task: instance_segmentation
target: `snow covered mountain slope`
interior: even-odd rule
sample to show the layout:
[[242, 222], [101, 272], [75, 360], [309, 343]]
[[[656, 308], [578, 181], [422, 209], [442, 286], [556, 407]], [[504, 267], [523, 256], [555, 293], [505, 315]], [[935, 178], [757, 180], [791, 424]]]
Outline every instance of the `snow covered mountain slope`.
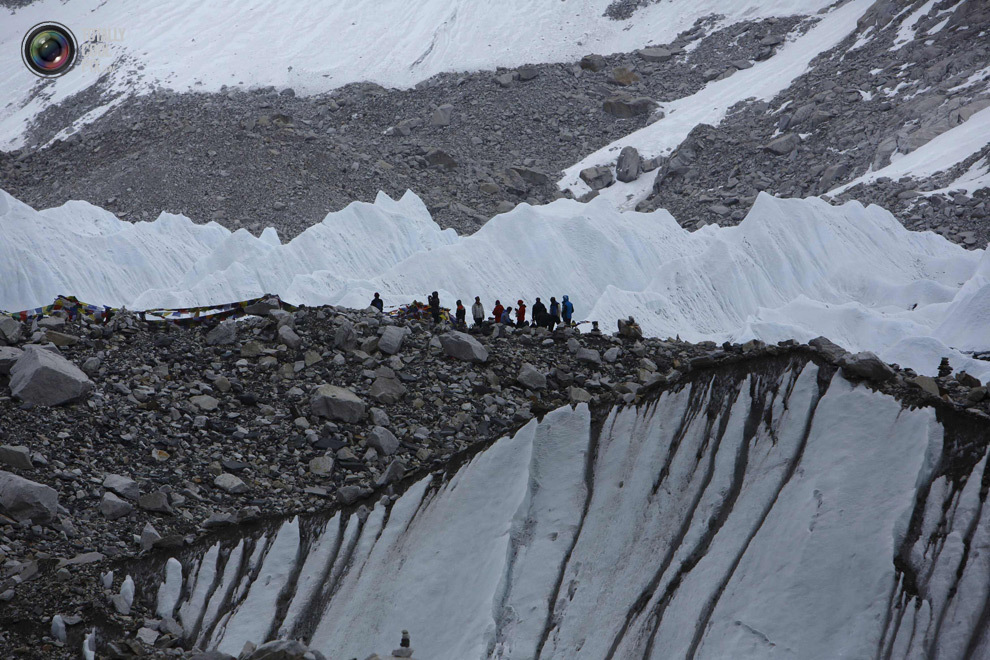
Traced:
[[440, 230], [416, 195], [409, 193], [396, 202], [381, 194], [374, 204], [354, 203], [283, 245], [271, 230], [256, 238], [243, 229], [232, 233], [214, 223], [198, 226], [185, 217], [164, 214], [154, 222], [130, 224], [82, 201], [38, 212], [3, 193], [0, 202], [0, 308], [15, 311], [47, 304], [59, 294], [75, 295], [86, 302], [142, 309], [217, 304], [275, 293], [294, 303], [363, 307], [378, 290], [390, 305], [424, 299], [435, 288], [445, 303], [480, 295], [485, 302], [568, 295], [576, 302], [578, 319], [600, 320], [604, 329], [614, 328], [616, 319], [634, 315], [649, 335], [678, 336], [691, 341], [806, 340], [823, 334], [851, 350], [868, 350], [923, 373], [934, 373], [941, 356], [951, 356], [956, 367], [983, 378], [990, 376], [990, 364], [965, 357], [959, 351], [990, 351], [990, 257], [986, 251], [967, 251], [935, 234], [908, 231], [883, 209], [851, 203], [836, 208], [818, 199], [782, 200], [763, 194], [740, 226], [687, 232], [666, 212], [618, 213], [605, 199], [583, 204], [568, 199], [535, 208], [524, 204], [492, 220], [474, 235], [459, 238], [453, 230]]
[[417, 654], [432, 658], [675, 658], [989, 657], [987, 630], [990, 514], [983, 505], [987, 440], [975, 428], [929, 408], [907, 410], [897, 401], [800, 357], [771, 359], [739, 369], [699, 374], [692, 383], [653, 395], [650, 403], [591, 414], [586, 406], [560, 409], [498, 441], [442, 480], [430, 475], [413, 484], [391, 505], [306, 520], [294, 519], [181, 554], [138, 578], [140, 597], [159, 603], [159, 616], [177, 615], [189, 641], [235, 654], [247, 642], [275, 637], [300, 638], [332, 657], [360, 657], [391, 646], [402, 628], [410, 631]]
[[[114, 2], [40, 0], [0, 19], [0, 61], [11, 64], [0, 69], [0, 86], [9, 102], [0, 109], [0, 149], [20, 146], [26, 125], [48, 106], [99, 85], [103, 103], [161, 86], [179, 91], [218, 91], [222, 86], [251, 87], [274, 85], [306, 93], [323, 92], [352, 82], [371, 81], [390, 86], [410, 86], [441, 71], [490, 69], [527, 63], [577, 60], [588, 52], [622, 52], [669, 40], [702, 17], [719, 13], [725, 23], [779, 15], [812, 14], [831, 3], [827, 0], [668, 0], [643, 6], [631, 20], [613, 21], [603, 15], [612, 0], [509, 0], [497, 3], [474, 0], [428, 0], [411, 3], [400, 0], [323, 1], [300, 4], [266, 0], [232, 3], [179, 0], [152, 11], [140, 0]], [[82, 43], [93, 29], [106, 30], [105, 49], [67, 76], [43, 83], [19, 64], [21, 39], [32, 26], [48, 19], [65, 23]], [[106, 111], [100, 103], [88, 118]]]

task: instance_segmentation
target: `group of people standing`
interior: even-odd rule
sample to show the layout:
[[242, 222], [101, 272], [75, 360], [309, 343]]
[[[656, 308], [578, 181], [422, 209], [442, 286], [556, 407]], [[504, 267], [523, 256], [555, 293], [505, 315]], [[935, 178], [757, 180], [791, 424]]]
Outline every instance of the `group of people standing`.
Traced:
[[[564, 295], [559, 303], [555, 297], [551, 297], [549, 309], [538, 296], [531, 307], [531, 323], [526, 318], [527, 307], [523, 300], [517, 300], [517, 307], [504, 307], [498, 299], [491, 313], [496, 323], [521, 327], [533, 326], [546, 328], [552, 331], [558, 325], [570, 325], [573, 319], [574, 307], [568, 296]], [[433, 291], [427, 300], [434, 324], [439, 324], [441, 319], [441, 309], [438, 291]], [[477, 295], [471, 309], [475, 327], [482, 327], [486, 320], [485, 309], [480, 299]], [[461, 300], [456, 300], [455, 326], [466, 329], [466, 310]], [[382, 312], [383, 304], [379, 294], [375, 293], [370, 305]]]
[[[510, 306], [503, 306], [500, 301], [496, 299], [492, 314], [496, 323], [518, 327], [526, 327], [530, 325], [546, 328], [552, 331], [554, 327], [561, 324], [568, 325], [572, 323], [574, 308], [568, 296], [564, 295], [559, 303], [555, 297], [551, 297], [549, 309], [538, 296], [531, 307], [531, 322], [527, 320], [527, 306], [523, 300], [518, 300], [515, 309]], [[471, 310], [475, 327], [480, 327], [485, 321], [485, 308], [477, 296]], [[459, 315], [462, 303], [458, 301]]]

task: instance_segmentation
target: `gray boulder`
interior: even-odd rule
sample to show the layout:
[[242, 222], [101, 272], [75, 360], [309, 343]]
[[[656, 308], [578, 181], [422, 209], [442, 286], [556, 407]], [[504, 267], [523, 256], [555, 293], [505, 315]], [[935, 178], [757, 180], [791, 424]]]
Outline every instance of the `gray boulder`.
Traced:
[[369, 396], [379, 403], [388, 404], [395, 404], [406, 393], [406, 389], [397, 378], [381, 377], [375, 379], [369, 391]]
[[9, 344], [14, 344], [20, 341], [23, 336], [23, 325], [18, 321], [10, 316], [0, 315], [0, 338]]
[[376, 480], [376, 486], [381, 487], [393, 482], [401, 479], [404, 475], [406, 468], [405, 463], [399, 459], [393, 459], [389, 464], [386, 469]]
[[616, 178], [621, 182], [631, 182], [638, 178], [640, 174], [641, 161], [639, 153], [634, 147], [626, 146], [621, 151], [617, 160], [616, 171]]
[[155, 512], [171, 514], [172, 510], [168, 500], [167, 494], [161, 490], [141, 495], [138, 501], [139, 507], [145, 510]]
[[25, 470], [29, 470], [33, 469], [33, 464], [30, 455], [30, 451], [28, 447], [22, 446], [13, 446], [5, 445], [0, 447], [0, 463], [16, 469]]
[[364, 418], [366, 410], [366, 403], [351, 390], [331, 385], [322, 385], [315, 390], [310, 399], [311, 411], [315, 415], [351, 423], [355, 423]]
[[488, 351], [475, 338], [468, 334], [456, 331], [452, 331], [440, 336], [440, 341], [445, 355], [461, 360], [478, 363], [483, 363], [487, 361], [488, 357]]
[[333, 347], [347, 350], [351, 350], [357, 346], [357, 337], [353, 325], [350, 321], [344, 320], [335, 332]]
[[584, 362], [589, 364], [600, 365], [602, 361], [599, 351], [592, 349], [581, 347], [576, 351], [575, 358], [580, 362]]
[[651, 62], [667, 62], [673, 55], [670, 50], [660, 47], [652, 47], [650, 48], [644, 48], [637, 51], [637, 55], [644, 60]]
[[23, 354], [23, 350], [15, 347], [0, 346], [0, 376], [5, 376], [9, 374], [13, 366], [16, 362]]
[[298, 350], [301, 346], [302, 341], [298, 334], [293, 329], [287, 325], [283, 325], [278, 328], [277, 336], [280, 342], [284, 344], [289, 348], [293, 350]]
[[438, 107], [431, 116], [430, 124], [434, 126], [446, 126], [450, 124], [454, 106], [449, 104], [445, 104]]
[[399, 441], [394, 434], [386, 428], [380, 426], [376, 426], [367, 437], [366, 441], [369, 447], [373, 448], [381, 455], [392, 455], [399, 449]]
[[10, 389], [14, 396], [33, 405], [54, 406], [79, 400], [89, 395], [95, 387], [94, 383], [75, 365], [60, 355], [37, 346], [27, 346], [24, 352], [11, 369]]
[[103, 487], [129, 500], [137, 500], [140, 495], [140, 490], [137, 482], [130, 478], [121, 475], [113, 474], [106, 474], [103, 483]]
[[533, 80], [539, 75], [539, 70], [534, 66], [524, 66], [517, 69], [518, 79], [522, 82]]
[[323, 476], [329, 474], [333, 471], [335, 460], [332, 455], [326, 455], [313, 458], [309, 462], [309, 469], [312, 474], [319, 476]]
[[394, 355], [400, 351], [404, 340], [407, 333], [406, 329], [396, 326], [388, 326], [379, 339], [378, 344], [378, 350], [389, 355]]
[[846, 357], [842, 367], [844, 373], [874, 381], [884, 381], [895, 377], [896, 373], [892, 368], [881, 360], [871, 352], [861, 352]]
[[248, 491], [248, 487], [242, 479], [230, 473], [224, 472], [217, 476], [213, 482], [214, 486], [223, 490], [228, 493], [235, 494], [241, 494]]
[[44, 522], [52, 519], [57, 515], [58, 501], [58, 494], [55, 490], [48, 486], [34, 482], [9, 472], [0, 471], [0, 512], [18, 521], [30, 520], [34, 522]]
[[824, 336], [820, 336], [809, 341], [809, 345], [815, 348], [821, 353], [830, 359], [830, 361], [839, 363], [849, 352], [832, 342]]
[[614, 183], [614, 177], [609, 167], [590, 167], [582, 170], [579, 175], [582, 180], [593, 190], [599, 190], [608, 187]]
[[108, 520], [116, 520], [131, 513], [134, 509], [133, 505], [110, 492], [105, 492], [100, 505], [100, 511]]
[[224, 321], [214, 328], [207, 334], [206, 341], [208, 345], [213, 346], [234, 344], [237, 340], [237, 327], [235, 321]]
[[568, 387], [568, 397], [571, 403], [586, 403], [590, 402], [592, 398], [590, 393], [582, 388], [574, 386]]
[[801, 144], [801, 137], [794, 133], [791, 133], [777, 138], [773, 140], [765, 146], [766, 150], [777, 155], [786, 155], [794, 151]]
[[516, 379], [520, 384], [527, 388], [532, 390], [541, 389], [545, 389], [547, 385], [546, 376], [534, 366], [528, 363], [524, 363], [521, 367]]

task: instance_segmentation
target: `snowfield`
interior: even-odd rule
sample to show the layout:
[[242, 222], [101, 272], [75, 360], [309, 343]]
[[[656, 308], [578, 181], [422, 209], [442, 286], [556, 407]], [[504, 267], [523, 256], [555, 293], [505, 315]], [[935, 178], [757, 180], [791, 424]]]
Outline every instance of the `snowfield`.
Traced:
[[[814, 13], [830, 4], [831, 0], [667, 0], [641, 8], [632, 20], [612, 21], [602, 15], [612, 0], [503, 0], [496, 2], [473, 0], [322, 0], [302, 3], [262, 0], [227, 2], [176, 0], [149, 12], [145, 0], [73, 0], [42, 0], [15, 11], [0, 9], [0, 61], [11, 64], [0, 69], [0, 85], [7, 103], [0, 108], [0, 150], [22, 146], [26, 128], [44, 108], [94, 87], [102, 76], [104, 105], [123, 95], [146, 93], [157, 86], [180, 91], [217, 91], [222, 87], [290, 87], [303, 94], [324, 92], [353, 82], [368, 81], [405, 88], [441, 72], [491, 69], [528, 63], [574, 61], [589, 53], [627, 52], [650, 44], [668, 42], [700, 18], [715, 14], [724, 15], [721, 25], [773, 16]], [[107, 36], [86, 64], [55, 80], [42, 82], [20, 64], [20, 41], [34, 24], [55, 20], [69, 27], [82, 45], [94, 29], [106, 30]], [[102, 104], [93, 114], [75, 121], [75, 128], [101, 114]]]
[[[962, 494], [938, 472], [944, 444], [956, 441], [938, 422], [933, 408], [905, 410], [898, 401], [801, 362], [756, 369], [746, 376], [710, 376], [641, 406], [614, 408], [596, 433], [586, 404], [559, 409], [491, 445], [443, 482], [430, 474], [410, 487], [390, 508], [378, 502], [367, 517], [340, 511], [329, 519], [288, 520], [278, 528], [183, 554], [186, 588], [179, 610], [187, 639], [230, 653], [267, 636], [304, 639], [330, 657], [360, 657], [394, 647], [398, 630], [409, 630], [417, 656], [446, 659], [621, 658], [764, 658], [967, 657], [986, 657], [990, 640], [975, 616], [987, 603], [986, 523], [990, 508], [979, 506], [978, 491], [986, 459], [975, 466]], [[908, 558], [919, 591], [910, 595], [894, 566], [899, 553]], [[169, 559], [159, 599], [173, 604], [175, 559]], [[917, 501], [924, 509], [925, 533], [912, 539], [908, 525]], [[939, 546], [928, 533], [937, 527], [958, 541]], [[279, 592], [290, 605], [279, 612], [271, 605]], [[977, 556], [959, 563], [966, 543]], [[978, 524], [978, 533], [967, 543], [960, 536]]]
[[408, 191], [398, 202], [381, 193], [375, 203], [352, 203], [283, 245], [272, 228], [257, 237], [242, 229], [232, 232], [214, 223], [198, 226], [186, 217], [164, 214], [154, 221], [131, 224], [85, 201], [39, 212], [2, 192], [0, 200], [0, 309], [16, 311], [48, 304], [59, 294], [75, 295], [85, 302], [138, 309], [187, 307], [244, 300], [272, 292], [295, 304], [364, 307], [378, 290], [389, 306], [424, 299], [436, 288], [446, 306], [479, 295], [489, 308], [495, 301], [571, 296], [578, 320], [599, 320], [604, 331], [613, 332], [617, 318], [634, 315], [647, 334], [695, 341], [808, 340], [822, 334], [852, 351], [867, 350], [921, 373], [934, 373], [941, 357], [950, 356], [953, 365], [985, 380], [990, 377], [990, 363], [965, 356], [964, 351], [990, 351], [990, 258], [986, 250], [968, 251], [933, 233], [908, 232], [888, 211], [854, 202], [834, 207], [819, 199], [778, 199], [762, 193], [740, 226], [724, 228], [711, 225], [693, 233], [682, 229], [668, 212], [617, 212], [606, 199], [583, 204], [566, 198], [538, 208], [524, 204], [493, 219], [471, 237], [438, 228], [418, 196]]

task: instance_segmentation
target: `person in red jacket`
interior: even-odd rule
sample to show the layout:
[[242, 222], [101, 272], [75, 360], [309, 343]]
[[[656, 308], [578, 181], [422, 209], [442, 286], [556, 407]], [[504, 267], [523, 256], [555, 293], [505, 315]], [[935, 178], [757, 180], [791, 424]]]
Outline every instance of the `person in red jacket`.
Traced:
[[524, 326], [525, 322], [526, 306], [522, 299], [517, 301], [516, 317], [517, 321], [516, 326], [520, 328]]
[[496, 300], [495, 307], [493, 310], [493, 314], [495, 319], [495, 323], [499, 323], [501, 321], [502, 315], [504, 311], [504, 307], [502, 305], [499, 300]]

